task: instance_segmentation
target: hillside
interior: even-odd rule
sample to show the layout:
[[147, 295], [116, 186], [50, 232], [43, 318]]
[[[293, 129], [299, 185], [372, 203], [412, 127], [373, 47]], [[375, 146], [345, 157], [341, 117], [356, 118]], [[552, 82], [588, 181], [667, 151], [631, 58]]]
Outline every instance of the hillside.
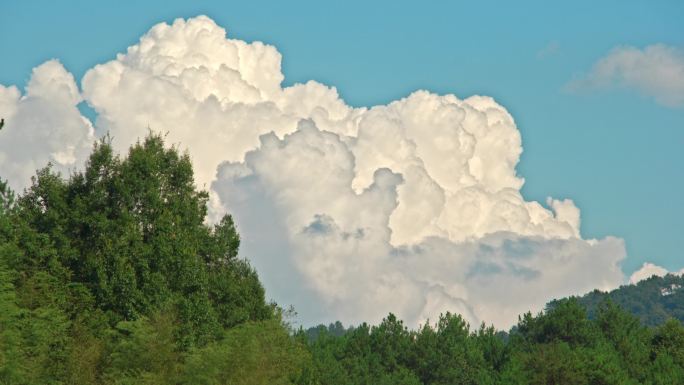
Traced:
[[[640, 320], [643, 325], [653, 327], [663, 324], [669, 318], [674, 318], [684, 322], [684, 276], [668, 275], [664, 277], [653, 276], [636, 284], [624, 285], [610, 292], [593, 291], [579, 298], [579, 302], [586, 307], [590, 318], [595, 318], [600, 304], [607, 300], [611, 301]], [[553, 307], [556, 301], [551, 301], [548, 306]]]

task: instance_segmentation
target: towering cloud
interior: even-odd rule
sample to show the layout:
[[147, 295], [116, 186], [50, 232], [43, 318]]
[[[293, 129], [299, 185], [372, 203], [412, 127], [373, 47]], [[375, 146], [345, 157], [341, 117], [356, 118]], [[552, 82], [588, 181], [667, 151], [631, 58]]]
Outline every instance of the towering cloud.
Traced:
[[83, 96], [98, 113], [96, 130], [111, 133], [122, 150], [151, 129], [168, 131], [168, 140], [187, 148], [193, 160], [199, 184], [211, 189], [214, 215], [227, 210], [235, 215], [243, 238], [243, 254], [252, 260], [271, 294], [280, 304], [295, 304], [304, 323], [337, 319], [347, 322], [376, 321], [391, 311], [413, 324], [436, 318], [443, 311], [459, 312], [474, 324], [484, 320], [502, 327], [510, 326], [524, 310], [539, 310], [548, 299], [595, 289], [615, 287], [625, 279], [618, 265], [626, 254], [621, 239], [582, 240], [579, 210], [570, 199], [548, 199], [545, 205], [525, 200], [520, 191], [524, 181], [515, 171], [522, 149], [520, 134], [511, 115], [491, 98], [477, 95], [466, 99], [420, 91], [383, 106], [352, 108], [340, 99], [335, 89], [313, 81], [282, 88], [281, 56], [273, 46], [227, 39], [225, 31], [206, 16], [155, 26], [124, 54], [89, 71], [83, 79]]

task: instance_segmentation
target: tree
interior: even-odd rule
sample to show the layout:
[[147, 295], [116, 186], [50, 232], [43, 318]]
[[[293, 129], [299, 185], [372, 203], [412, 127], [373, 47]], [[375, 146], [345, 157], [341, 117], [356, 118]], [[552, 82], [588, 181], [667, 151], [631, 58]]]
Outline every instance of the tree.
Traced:
[[25, 374], [24, 362], [22, 362], [20, 321], [23, 314], [22, 310], [17, 304], [15, 288], [13, 283], [14, 279], [14, 272], [8, 269], [0, 253], [0, 383], [19, 383]]
[[173, 148], [166, 148], [160, 135], [150, 135], [142, 142], [135, 144], [123, 160], [115, 155], [107, 138], [97, 143], [84, 171], [75, 173], [66, 181], [48, 167], [39, 172], [28, 192], [19, 199], [20, 214], [34, 231], [55, 248], [54, 253], [42, 259], [31, 259], [41, 269], [50, 264], [66, 269], [61, 277], [64, 281], [87, 288], [93, 296], [95, 305], [110, 316], [113, 325], [120, 321], [134, 321], [170, 304], [176, 307], [181, 323], [179, 331], [184, 345], [205, 344], [219, 337], [222, 329], [244, 322], [268, 319], [273, 315], [272, 307], [265, 302], [263, 289], [254, 270], [243, 260], [237, 258], [239, 239], [231, 217], [227, 216], [213, 228], [205, 225], [207, 193], [195, 189], [190, 159]]
[[670, 357], [673, 363], [683, 369], [684, 369], [684, 327], [680, 321], [670, 318], [662, 325], [657, 328], [653, 336], [651, 356], [656, 357], [662, 355], [666, 355]]
[[131, 321], [120, 321], [112, 334], [113, 342], [111, 348], [110, 363], [104, 376], [113, 384], [157, 384], [161, 385], [175, 382], [180, 377], [182, 358], [176, 344], [177, 331], [178, 325], [173, 311], [156, 311], [149, 317], [144, 317]]
[[217, 385], [222, 384], [248, 385], [271, 384], [276, 385], [283, 384], [292, 384], [296, 379], [301, 378], [303, 368], [310, 359], [309, 353], [294, 337], [288, 334], [279, 319], [259, 322], [249, 322], [230, 329], [222, 339], [190, 352], [184, 371], [182, 383], [187, 384]]

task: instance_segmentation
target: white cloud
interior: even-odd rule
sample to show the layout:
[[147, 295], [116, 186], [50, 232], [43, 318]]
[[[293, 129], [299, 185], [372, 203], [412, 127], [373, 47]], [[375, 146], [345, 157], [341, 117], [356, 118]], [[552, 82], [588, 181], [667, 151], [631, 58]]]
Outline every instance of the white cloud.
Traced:
[[48, 162], [52, 162], [55, 170], [67, 175], [70, 171], [81, 166], [91, 149], [94, 140], [92, 124], [80, 114], [77, 106], [82, 100], [73, 77], [57, 60], [51, 60], [34, 69], [24, 95], [14, 86], [7, 87], [0, 85], [0, 117], [4, 118], [6, 123], [0, 134], [0, 177], [7, 179], [13, 189], [20, 191], [29, 185], [31, 176], [35, 175], [36, 170], [44, 167]]
[[658, 103], [671, 107], [684, 107], [684, 52], [679, 48], [660, 44], [656, 44], [640, 49], [628, 46], [617, 47], [596, 62], [588, 74], [569, 83], [568, 87], [572, 90], [614, 87], [632, 88], [645, 95], [653, 97]]
[[663, 277], [668, 274], [680, 275], [684, 274], [684, 269], [675, 272], [671, 272], [664, 268], [660, 266], [647, 262], [645, 262], [640, 269], [636, 271], [630, 276], [629, 281], [630, 284], [635, 284], [641, 281], [649, 278], [655, 275], [656, 276]]
[[[412, 172], [428, 174], [424, 168], [399, 174], [379, 165], [362, 191], [355, 191], [353, 185], [359, 164], [355, 162], [354, 147], [358, 143], [318, 129], [309, 121], [303, 121], [295, 132], [280, 139], [272, 134], [261, 136], [261, 147], [246, 154], [244, 162], [226, 163], [221, 166], [214, 188], [235, 214], [245, 234], [258, 234], [274, 216], [282, 223], [280, 230], [289, 234], [279, 247], [289, 250], [281, 255], [264, 255], [262, 238], [246, 239], [245, 246], [254, 257], [262, 276], [282, 287], [297, 281], [294, 277], [280, 274], [282, 263], [293, 265], [315, 298], [295, 298], [306, 308], [311, 301], [326, 310], [322, 316], [352, 322], [377, 321], [391, 310], [415, 325], [446, 310], [458, 311], [475, 324], [483, 320], [509, 327], [526, 310], [538, 310], [549, 299], [599, 288], [610, 289], [620, 284], [624, 278], [618, 264], [625, 254], [622, 240], [612, 238], [596, 241], [586, 241], [575, 237], [571, 223], [558, 223], [563, 216], [578, 224], [578, 212], [571, 201], [551, 201], [557, 216], [545, 210], [547, 226], [534, 226], [530, 218], [546, 209], [532, 205], [540, 211], [530, 215], [517, 191], [505, 187], [502, 195], [487, 195], [484, 186], [470, 186], [457, 190], [449, 190], [433, 181], [430, 185], [421, 177], [412, 177]], [[403, 204], [417, 211], [414, 223], [391, 220]], [[469, 202], [454, 209], [439, 199], [440, 191]], [[439, 225], [438, 220], [461, 231], [453, 234]], [[466, 226], [466, 220], [480, 221], [482, 227]], [[265, 201], [270, 208], [266, 213], [252, 210], [264, 206]], [[459, 216], [471, 209], [476, 211], [464, 219]], [[406, 189], [420, 192], [401, 197]], [[397, 239], [396, 233], [412, 235]], [[417, 238], [407, 227], [422, 235]]]
[[[147, 132], [147, 127], [168, 132], [169, 141], [189, 150], [200, 186], [211, 188], [214, 216], [225, 210], [235, 214], [243, 240], [242, 253], [254, 262], [270, 295], [281, 304], [294, 304], [305, 323], [339, 319], [345, 322], [378, 321], [390, 310], [414, 325], [447, 310], [461, 313], [474, 323], [484, 320], [502, 327], [510, 326], [524, 310], [539, 310], [551, 298], [617, 286], [625, 280], [619, 266], [626, 253], [620, 239], [583, 240], [580, 235], [580, 212], [571, 199], [547, 199], [547, 206], [525, 200], [520, 191], [524, 181], [515, 171], [522, 149], [520, 133], [508, 111], [487, 96], [473, 96], [466, 99], [420, 91], [386, 105], [354, 109], [340, 99], [335, 89], [313, 81], [283, 88], [279, 53], [273, 46], [225, 38], [225, 31], [206, 16], [156, 26], [116, 59], [90, 69], [83, 79], [83, 96], [98, 113], [97, 132], [109, 131], [122, 151]], [[68, 87], [59, 92], [59, 98], [79, 97]]]
[[249, 43], [225, 38], [225, 30], [206, 17], [198, 17], [186, 21], [178, 18], [172, 25], [158, 24], [142, 37], [139, 44], [128, 48], [128, 53], [118, 55], [116, 60], [95, 67], [87, 72], [83, 80], [83, 95], [99, 114], [96, 126], [98, 130], [111, 132], [117, 140], [115, 144], [122, 150], [146, 134], [148, 129], [168, 131], [170, 141], [181, 144], [189, 149], [195, 163], [198, 181], [203, 185], [213, 181], [218, 163], [227, 160], [234, 161], [241, 160], [245, 152], [257, 146], [259, 135], [273, 131], [279, 135], [293, 131], [301, 117], [316, 117], [320, 124], [334, 125], [338, 121], [349, 124], [345, 119], [353, 110], [340, 101], [335, 90], [313, 82], [284, 89], [279, 86], [284, 77], [280, 71], [281, 55], [274, 47], [259, 42]]

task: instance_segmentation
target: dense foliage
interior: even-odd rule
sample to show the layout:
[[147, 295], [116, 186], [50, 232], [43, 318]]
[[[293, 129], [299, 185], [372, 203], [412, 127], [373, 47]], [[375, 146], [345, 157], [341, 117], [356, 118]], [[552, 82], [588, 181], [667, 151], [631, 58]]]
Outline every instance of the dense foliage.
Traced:
[[[684, 276], [670, 274], [663, 277], [653, 276], [639, 282], [635, 285], [626, 285], [609, 292], [603, 292], [596, 290], [579, 298], [580, 303], [586, 306], [590, 317], [593, 318], [600, 304], [608, 300], [618, 305], [638, 318], [646, 326], [658, 326], [670, 318], [674, 318], [684, 322]], [[554, 306], [552, 301], [548, 306]]]
[[525, 314], [509, 334], [498, 332], [492, 328], [483, 326], [472, 332], [460, 316], [448, 314], [441, 316], [435, 325], [427, 325], [413, 332], [391, 315], [377, 326], [362, 325], [338, 336], [326, 332], [326, 327], [318, 328], [310, 344], [313, 363], [307, 374], [318, 384], [677, 384], [684, 383], [684, 328], [679, 321], [671, 319], [656, 328], [643, 327], [637, 319], [610, 302], [604, 302], [597, 310], [595, 319], [589, 319], [585, 309], [575, 298], [555, 301], [555, 306], [536, 316]]
[[[108, 141], [97, 143], [84, 171], [65, 179], [46, 168], [38, 172], [30, 188], [17, 199], [4, 182], [0, 186], [0, 384], [42, 384], [219, 383], [231, 379], [230, 383], [277, 383], [295, 375], [306, 352], [297, 344], [278, 318], [278, 309], [265, 301], [264, 291], [254, 270], [237, 256], [240, 240], [230, 215], [212, 227], [205, 225], [207, 194], [195, 190], [190, 159], [175, 149], [166, 149], [161, 137], [153, 135], [132, 147], [124, 160], [115, 155]], [[255, 373], [260, 368], [258, 380], [246, 381], [241, 373]]]
[[[391, 384], [684, 384], [684, 326], [670, 315], [681, 319], [680, 281], [651, 279], [631, 289], [621, 289], [625, 295], [594, 293], [586, 297], [551, 302], [546, 312], [534, 316], [529, 313], [508, 333], [483, 326], [473, 331], [459, 315], [443, 314], [434, 322], [412, 330], [391, 314], [378, 325], [345, 328], [339, 323], [293, 332], [284, 321], [279, 307], [268, 303], [256, 273], [246, 261], [237, 257], [240, 240], [230, 215], [214, 226], [205, 225], [207, 194], [196, 190], [190, 160], [174, 148], [167, 149], [159, 136], [152, 135], [132, 147], [124, 159], [116, 156], [107, 140], [97, 144], [83, 172], [78, 172], [65, 179], [48, 167], [38, 172], [30, 188], [17, 197], [0, 181], [0, 384], [300, 384], [300, 385]], [[658, 316], [645, 324], [615, 303], [632, 311], [638, 302], [644, 311]], [[625, 290], [649, 293], [638, 297]]]

